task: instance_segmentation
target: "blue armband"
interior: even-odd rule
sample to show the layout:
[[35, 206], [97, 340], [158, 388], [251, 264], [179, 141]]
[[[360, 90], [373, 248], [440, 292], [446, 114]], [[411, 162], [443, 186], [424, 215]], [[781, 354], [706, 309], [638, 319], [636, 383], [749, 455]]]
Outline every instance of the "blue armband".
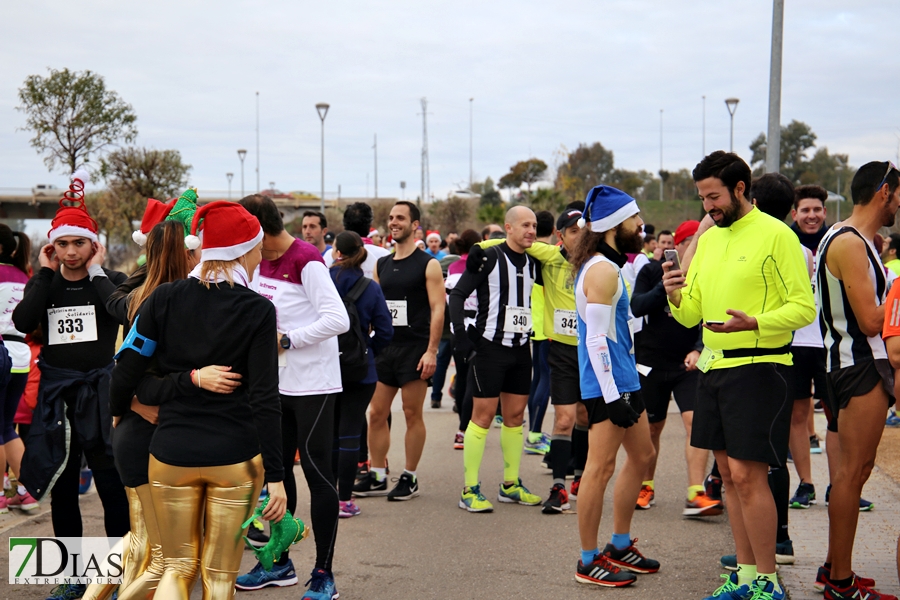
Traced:
[[[128, 334], [118, 352], [114, 357], [117, 361], [121, 355], [125, 350], [130, 349], [134, 350], [140, 355], [146, 357], [152, 357], [155, 352], [158, 343], [142, 335], [137, 331], [139, 318], [138, 314]], [[140, 347], [135, 343], [140, 341]]]

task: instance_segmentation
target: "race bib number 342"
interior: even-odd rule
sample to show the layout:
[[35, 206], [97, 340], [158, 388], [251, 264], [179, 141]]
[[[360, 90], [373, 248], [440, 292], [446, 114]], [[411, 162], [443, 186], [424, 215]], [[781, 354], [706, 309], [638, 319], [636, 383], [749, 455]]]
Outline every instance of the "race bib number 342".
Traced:
[[48, 308], [48, 324], [49, 330], [46, 334], [48, 345], [54, 345], [97, 341], [98, 337], [97, 331], [96, 310], [95, 306], [78, 306], [74, 307]]

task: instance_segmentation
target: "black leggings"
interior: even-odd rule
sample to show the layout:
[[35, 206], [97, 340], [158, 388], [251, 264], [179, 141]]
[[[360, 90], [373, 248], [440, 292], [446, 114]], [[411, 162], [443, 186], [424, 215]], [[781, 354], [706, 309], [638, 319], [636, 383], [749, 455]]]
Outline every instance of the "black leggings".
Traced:
[[472, 390], [469, 384], [469, 374], [471, 366], [465, 355], [460, 353], [454, 353], [454, 360], [456, 367], [456, 376], [454, 402], [457, 408], [457, 412], [459, 417], [459, 431], [465, 432], [471, 417], [473, 407], [472, 398]]
[[84, 450], [77, 439], [77, 434], [73, 429], [71, 437], [68, 460], [63, 471], [51, 489], [51, 515], [54, 537], [82, 537], [83, 533], [82, 519], [79, 503], [79, 486], [83, 452], [91, 469], [94, 482], [103, 507], [105, 531], [108, 537], [123, 537], [130, 529], [129, 505], [124, 486], [115, 467], [113, 458], [106, 453], [104, 447], [95, 448]]
[[377, 384], [373, 383], [358, 383], [344, 384], [342, 393], [338, 394], [335, 410], [334, 436], [332, 460], [332, 467], [337, 479], [340, 500], [345, 502], [351, 499], [359, 455], [361, 438], [360, 431], [366, 424], [366, 411]]
[[[331, 572], [337, 529], [339, 508], [337, 491], [331, 466], [331, 452], [336, 394], [305, 396], [281, 396], [282, 415], [283, 462], [285, 470], [284, 482], [287, 496], [287, 509], [296, 515], [297, 491], [293, 470], [295, 454], [299, 448], [302, 469], [309, 488], [311, 504], [310, 512], [311, 524], [316, 547], [315, 568]], [[285, 551], [280, 560], [285, 560], [288, 555]]]

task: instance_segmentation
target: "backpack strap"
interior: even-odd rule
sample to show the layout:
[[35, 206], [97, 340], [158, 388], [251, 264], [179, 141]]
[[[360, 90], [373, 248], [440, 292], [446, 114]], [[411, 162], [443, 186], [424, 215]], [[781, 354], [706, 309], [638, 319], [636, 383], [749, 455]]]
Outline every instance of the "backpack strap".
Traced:
[[372, 281], [372, 280], [362, 275], [358, 280], [350, 289], [344, 299], [347, 301], [355, 304], [367, 288]]

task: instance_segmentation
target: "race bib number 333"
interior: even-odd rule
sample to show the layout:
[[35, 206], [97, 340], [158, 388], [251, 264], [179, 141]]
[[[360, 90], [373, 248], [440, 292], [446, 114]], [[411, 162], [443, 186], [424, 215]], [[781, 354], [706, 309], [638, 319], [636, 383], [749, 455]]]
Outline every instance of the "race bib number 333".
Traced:
[[49, 330], [46, 334], [48, 344], [53, 345], [77, 343], [94, 341], [98, 340], [96, 314], [96, 307], [89, 305], [84, 306], [48, 308], [48, 324]]

